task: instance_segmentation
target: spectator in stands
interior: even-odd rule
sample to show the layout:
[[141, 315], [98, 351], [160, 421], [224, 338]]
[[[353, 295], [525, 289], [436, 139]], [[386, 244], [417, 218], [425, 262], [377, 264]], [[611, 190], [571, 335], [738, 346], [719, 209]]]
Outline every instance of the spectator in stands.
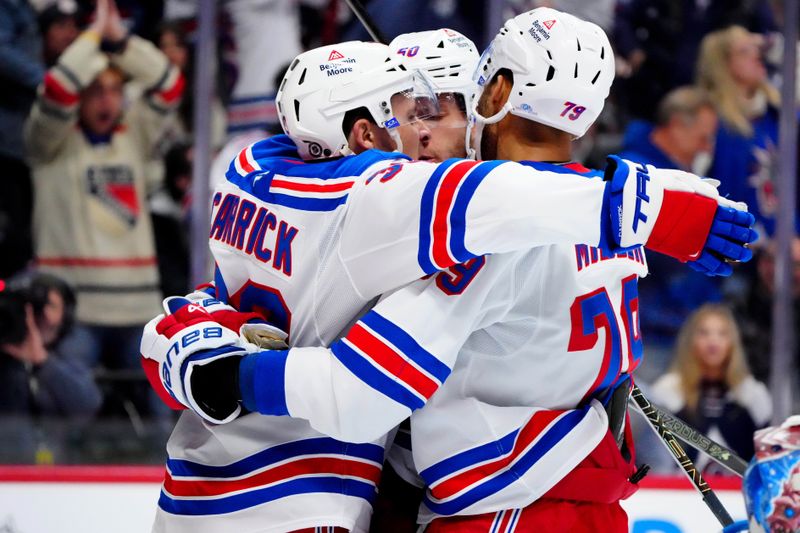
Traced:
[[653, 120], [654, 106], [671, 89], [692, 82], [699, 43], [710, 32], [738, 23], [753, 32], [764, 33], [775, 31], [775, 22], [768, 0], [688, 0], [676, 1], [654, 0], [632, 0], [619, 3], [614, 35], [615, 51], [620, 59], [626, 62], [631, 72], [630, 79], [623, 83], [624, 101], [634, 117]]
[[[93, 23], [65, 50], [54, 67], [48, 71], [26, 125], [26, 147], [35, 183], [34, 230], [36, 259], [41, 268], [67, 279], [77, 290], [77, 326], [61, 347], [62, 351], [79, 357], [92, 367], [102, 360], [108, 367], [139, 370], [138, 343], [143, 324], [160, 309], [159, 283], [152, 228], [146, 200], [146, 162], [154, 148], [161, 128], [179, 102], [183, 85], [182, 75], [152, 44], [134, 35], [128, 35], [112, 0], [98, 0]], [[123, 108], [123, 82], [126, 74], [147, 89], [129, 110]]]
[[657, 107], [654, 126], [640, 130], [640, 134], [626, 139], [621, 156], [628, 159], [665, 168], [672, 168], [693, 171], [699, 158], [711, 158], [717, 127], [717, 115], [712, 101], [705, 91], [691, 86], [685, 86], [673, 90], [666, 95]]
[[[703, 90], [687, 86], [670, 91], [658, 105], [655, 126], [640, 120], [640, 125], [631, 125], [620, 156], [634, 161], [664, 168], [672, 168], [703, 173], [705, 169], [698, 169], [698, 162], [704, 160], [706, 168], [711, 156], [717, 125], [717, 116], [710, 98]], [[640, 300], [644, 303], [640, 317], [642, 328], [650, 344], [660, 344], [667, 348], [672, 342], [685, 317], [705, 302], [721, 300], [722, 295], [719, 281], [688, 269], [664, 256], [652, 254], [647, 257], [650, 275], [640, 283]]]
[[42, 80], [45, 72], [41, 57], [41, 43], [36, 22], [36, 15], [28, 0], [0, 0], [0, 160], [2, 192], [0, 196], [0, 278], [8, 277], [25, 267], [32, 255], [31, 230], [32, 196], [30, 170], [23, 160], [23, 125], [36, 93], [36, 88]]
[[[732, 303], [738, 321], [741, 326], [742, 337], [748, 358], [748, 363], [756, 379], [766, 382], [770, 380], [772, 344], [772, 311], [775, 288], [774, 284], [776, 243], [772, 241], [760, 249], [755, 260], [756, 268], [749, 281], [747, 293], [740, 295], [732, 295]], [[793, 290], [795, 331], [800, 331], [800, 238], [795, 237], [792, 243], [791, 251], [793, 264]], [[795, 347], [796, 361], [797, 355], [799, 345]]]
[[99, 410], [103, 398], [89, 370], [78, 361], [71, 361], [49, 351], [69, 329], [75, 304], [75, 295], [63, 280], [44, 274], [37, 274], [21, 287], [6, 287], [0, 293], [0, 413], [27, 415], [92, 416]]
[[780, 94], [767, 80], [767, 73], [762, 56], [763, 38], [736, 25], [727, 29], [711, 33], [703, 40], [698, 65], [698, 84], [707, 90], [716, 104], [720, 120], [713, 161], [709, 175], [722, 181], [719, 191], [746, 202], [752, 212], [769, 234], [773, 232], [776, 200], [773, 177], [777, 171], [777, 155]]
[[[189, 44], [182, 22], [175, 21], [162, 23], [157, 30], [157, 39], [156, 44], [173, 65], [182, 71], [186, 80], [186, 89], [174, 121], [171, 121], [164, 136], [163, 145], [160, 149], [162, 157], [172, 148], [177, 145], [192, 144], [194, 137], [194, 92], [193, 88], [194, 76], [194, 48]], [[211, 149], [218, 150], [224, 145], [226, 138], [226, 112], [220, 98], [222, 87], [218, 84], [212, 97], [211, 112]], [[221, 80], [222, 76], [216, 76], [217, 81]]]
[[66, 0], [60, 0], [46, 8], [38, 15], [38, 23], [43, 42], [43, 58], [47, 68], [53, 67], [60, 56], [72, 42], [76, 39], [80, 32], [78, 21], [78, 8], [74, 1]]
[[227, 107], [228, 134], [235, 135], [252, 130], [263, 131], [280, 129], [275, 102], [277, 86], [272, 83], [285, 64], [301, 52], [298, 2], [294, 0], [230, 0], [224, 4], [224, 9], [230, 19], [234, 62], [236, 71], [235, 80]]
[[[746, 460], [754, 454], [752, 437], [755, 430], [766, 426], [772, 415], [771, 398], [766, 386], [751, 375], [746, 363], [738, 329], [732, 313], [726, 306], [708, 303], [690, 315], [680, 332], [676, 345], [675, 358], [670, 372], [655, 382], [651, 390], [651, 400], [667, 409], [708, 435], [729, 447]], [[708, 463], [706, 457], [696, 459], [697, 466], [702, 470]]]

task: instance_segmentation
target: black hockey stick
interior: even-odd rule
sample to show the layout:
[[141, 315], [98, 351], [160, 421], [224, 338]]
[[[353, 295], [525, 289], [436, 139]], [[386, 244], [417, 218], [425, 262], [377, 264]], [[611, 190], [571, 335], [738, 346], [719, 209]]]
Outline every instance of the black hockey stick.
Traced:
[[661, 419], [663, 426], [670, 431], [682, 442], [706, 454], [716, 462], [738, 476], [743, 477], [748, 464], [743, 459], [730, 449], [714, 441], [700, 432], [690, 425], [655, 404], [649, 403]]
[[646, 417], [650, 423], [651, 428], [659, 435], [674, 458], [695, 487], [700, 493], [705, 503], [723, 527], [732, 524], [733, 520], [716, 495], [709, 486], [674, 436], [664, 425], [658, 413], [644, 396], [637, 386], [633, 386], [631, 395], [637, 407]]
[[348, 6], [359, 20], [374, 41], [383, 44], [388, 44], [387, 40], [359, 0], [345, 0]]

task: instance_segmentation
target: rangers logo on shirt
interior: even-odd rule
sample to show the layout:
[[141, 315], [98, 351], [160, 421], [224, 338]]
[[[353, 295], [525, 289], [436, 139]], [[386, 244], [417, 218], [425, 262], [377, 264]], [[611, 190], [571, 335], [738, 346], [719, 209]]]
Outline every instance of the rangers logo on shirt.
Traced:
[[90, 166], [87, 171], [87, 184], [88, 192], [100, 201], [116, 215], [131, 227], [135, 225], [140, 212], [140, 206], [134, 182], [133, 172], [129, 166], [125, 165]]

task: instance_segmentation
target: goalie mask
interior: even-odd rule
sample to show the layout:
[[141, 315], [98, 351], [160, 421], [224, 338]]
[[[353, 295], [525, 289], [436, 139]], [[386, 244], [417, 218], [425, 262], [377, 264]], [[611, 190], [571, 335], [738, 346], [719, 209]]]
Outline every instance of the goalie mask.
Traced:
[[[479, 59], [477, 49], [473, 42], [460, 33], [448, 28], [428, 31], [402, 34], [395, 38], [389, 45], [392, 54], [410, 69], [417, 69], [425, 73], [430, 80], [441, 104], [443, 100], [453, 99], [453, 103], [467, 116], [472, 107], [472, 97], [475, 91], [472, 76]], [[465, 120], [459, 127], [467, 125]]]
[[[508, 20], [481, 57], [473, 78], [476, 86], [466, 143], [470, 145], [470, 130], [475, 129], [475, 139], [472, 144], [479, 152], [481, 135], [484, 125], [499, 122], [509, 113], [581, 137], [600, 114], [614, 78], [614, 56], [607, 36], [599, 26], [553, 9], [541, 7], [527, 12]], [[477, 104], [485, 87], [500, 69], [509, 69], [513, 75], [513, 85], [507, 102], [494, 116], [484, 117], [477, 112]]]
[[770, 427], [756, 432], [754, 437], [756, 453], [745, 473], [743, 484], [743, 488], [751, 532], [789, 533], [800, 530], [800, 415], [788, 418], [780, 427]]
[[422, 73], [408, 69], [389, 54], [389, 48], [383, 44], [352, 41], [313, 49], [299, 55], [291, 64], [280, 86], [276, 98], [279, 118], [284, 131], [295, 143], [301, 158], [308, 161], [351, 154], [342, 125], [344, 117], [348, 111], [364, 107], [378, 126], [385, 128], [395, 143], [397, 152], [404, 151], [397, 128], [439, 114], [436, 97], [429, 81]]

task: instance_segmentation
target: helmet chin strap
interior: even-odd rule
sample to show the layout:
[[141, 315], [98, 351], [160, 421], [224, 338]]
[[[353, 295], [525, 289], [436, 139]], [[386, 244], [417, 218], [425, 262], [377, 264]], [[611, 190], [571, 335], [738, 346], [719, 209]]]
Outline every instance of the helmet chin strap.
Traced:
[[403, 153], [403, 144], [397, 128], [393, 128], [388, 130], [387, 130], [390, 136], [394, 141], [396, 145], [395, 149], [392, 152]]
[[[483, 129], [486, 124], [493, 124], [502, 120], [514, 107], [507, 101], [499, 111], [490, 117], [483, 117], [477, 110], [477, 97], [473, 103], [473, 107], [470, 119], [467, 126], [466, 134], [467, 158], [480, 160], [482, 156], [481, 151], [481, 142]], [[471, 129], [475, 127], [474, 143], [471, 143]]]

